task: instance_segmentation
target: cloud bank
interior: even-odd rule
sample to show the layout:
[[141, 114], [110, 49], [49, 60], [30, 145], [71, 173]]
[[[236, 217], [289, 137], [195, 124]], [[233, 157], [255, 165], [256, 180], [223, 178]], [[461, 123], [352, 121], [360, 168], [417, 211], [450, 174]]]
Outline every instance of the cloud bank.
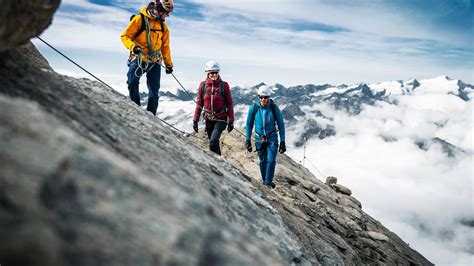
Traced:
[[[363, 208], [406, 241], [416, 250], [435, 263], [443, 265], [470, 265], [474, 257], [474, 247], [473, 224], [474, 220], [473, 201], [473, 151], [472, 135], [474, 106], [472, 101], [466, 102], [453, 95], [429, 94], [396, 96], [397, 105], [382, 103], [372, 106], [366, 106], [358, 116], [350, 116], [343, 112], [337, 111], [326, 105], [313, 106], [334, 119], [337, 135], [321, 140], [311, 140], [306, 147], [307, 167], [316, 175], [323, 179], [319, 172], [338, 177], [340, 183], [351, 188], [354, 194], [363, 204]], [[439, 138], [459, 148], [450, 156], [442, 142], [432, 141]], [[302, 149], [289, 151], [290, 155], [297, 160], [302, 158]], [[420, 143], [426, 144], [420, 149]]]

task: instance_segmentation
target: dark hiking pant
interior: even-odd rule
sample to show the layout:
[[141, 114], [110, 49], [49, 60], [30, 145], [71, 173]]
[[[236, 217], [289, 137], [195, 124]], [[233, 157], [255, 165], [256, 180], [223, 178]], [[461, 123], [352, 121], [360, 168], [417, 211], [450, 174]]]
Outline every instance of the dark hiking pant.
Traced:
[[209, 141], [209, 149], [214, 152], [220, 155], [221, 155], [220, 144], [220, 138], [222, 131], [226, 128], [227, 124], [226, 122], [220, 121], [207, 121], [206, 119], [206, 127], [205, 129], [207, 133]]

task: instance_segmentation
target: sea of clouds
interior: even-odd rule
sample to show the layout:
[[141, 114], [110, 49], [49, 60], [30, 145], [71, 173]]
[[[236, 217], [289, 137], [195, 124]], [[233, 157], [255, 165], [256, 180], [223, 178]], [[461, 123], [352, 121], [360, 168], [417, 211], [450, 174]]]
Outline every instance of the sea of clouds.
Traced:
[[[366, 106], [358, 116], [351, 116], [344, 112], [334, 110], [330, 106], [323, 104], [310, 107], [320, 109], [324, 115], [334, 118], [333, 123], [337, 132], [336, 136], [323, 139], [312, 139], [306, 145], [306, 166], [319, 178], [325, 178], [319, 173], [338, 177], [339, 182], [352, 190], [354, 196], [362, 202], [364, 210], [397, 234], [413, 248], [435, 263], [441, 265], [472, 265], [474, 257], [473, 168], [473, 147], [472, 142], [473, 114], [474, 110], [472, 101], [466, 102], [453, 95], [441, 94], [425, 94], [421, 95], [398, 95], [391, 98], [396, 104], [381, 102], [373, 106]], [[436, 137], [458, 147], [450, 157], [440, 142], [430, 141]], [[289, 150], [289, 155], [299, 162], [303, 159], [302, 149]], [[419, 144], [426, 143], [421, 150]]]

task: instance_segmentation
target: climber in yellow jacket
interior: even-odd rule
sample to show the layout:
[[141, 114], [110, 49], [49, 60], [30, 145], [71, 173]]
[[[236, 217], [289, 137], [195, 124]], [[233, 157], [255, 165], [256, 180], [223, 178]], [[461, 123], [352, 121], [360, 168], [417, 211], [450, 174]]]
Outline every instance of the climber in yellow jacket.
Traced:
[[174, 5], [173, 0], [156, 0], [148, 4], [148, 6], [142, 9], [139, 14], [132, 17], [130, 22], [122, 34], [121, 37], [122, 42], [127, 49], [131, 51], [128, 65], [129, 69], [127, 75], [127, 84], [131, 100], [140, 106], [139, 81], [141, 76], [146, 73], [148, 92], [148, 99], [147, 110], [156, 115], [158, 105], [161, 74], [161, 61], [163, 60], [166, 67], [166, 74], [171, 74], [173, 71], [173, 65], [171, 57], [170, 46], [169, 29], [165, 22], [165, 18], [172, 12]]

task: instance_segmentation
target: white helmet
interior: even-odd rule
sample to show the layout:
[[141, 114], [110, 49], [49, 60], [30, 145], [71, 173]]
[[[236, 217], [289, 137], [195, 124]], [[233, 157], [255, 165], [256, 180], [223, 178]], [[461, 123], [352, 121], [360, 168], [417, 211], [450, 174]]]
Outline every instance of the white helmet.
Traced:
[[174, 7], [174, 1], [172, 0], [160, 0], [158, 1], [157, 2], [157, 3], [160, 2], [163, 8], [168, 12], [172, 12], [172, 11]]
[[220, 71], [220, 67], [218, 63], [215, 61], [208, 61], [205, 65], [205, 72], [217, 72], [215, 71], [219, 72]]
[[269, 96], [271, 95], [271, 91], [270, 87], [265, 85], [261, 85], [258, 90], [258, 95], [261, 96]]

